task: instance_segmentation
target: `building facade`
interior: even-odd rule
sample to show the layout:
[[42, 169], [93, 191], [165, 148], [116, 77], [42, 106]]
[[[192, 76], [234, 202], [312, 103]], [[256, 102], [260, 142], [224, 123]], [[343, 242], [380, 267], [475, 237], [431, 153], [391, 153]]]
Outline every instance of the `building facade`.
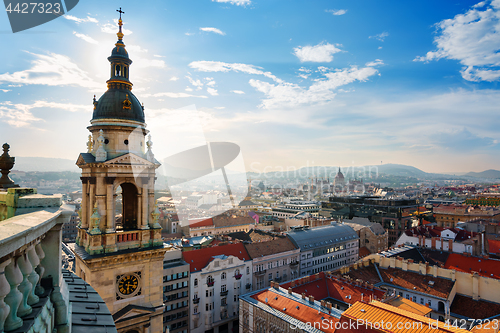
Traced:
[[252, 262], [245, 248], [242, 243], [218, 246], [183, 252], [184, 259], [190, 266], [190, 289], [192, 297], [190, 297], [190, 314], [191, 322], [190, 331], [197, 333], [205, 332], [222, 333], [238, 331], [239, 296], [244, 294], [250, 290], [252, 271]]
[[252, 289], [256, 290], [269, 287], [272, 281], [279, 282], [286, 281], [299, 277], [299, 270], [300, 250], [286, 237], [277, 237], [275, 239], [263, 242], [256, 242], [244, 245], [253, 263]]
[[351, 220], [343, 220], [344, 224], [348, 225], [354, 229], [358, 235], [360, 239], [360, 247], [364, 246], [369, 249], [370, 253], [377, 253], [386, 250], [388, 247], [388, 234], [384, 228], [378, 223], [374, 223], [370, 222], [367, 218], [356, 218], [356, 217]]
[[189, 265], [185, 263], [182, 257], [182, 249], [175, 247], [171, 247], [165, 254], [163, 264], [163, 298], [165, 306], [165, 310], [163, 316], [163, 321], [164, 325], [163, 332], [178, 333], [187, 333], [189, 329]]
[[300, 249], [300, 276], [311, 275], [319, 272], [338, 268], [345, 265], [355, 262], [358, 258], [359, 250], [359, 238], [355, 231], [349, 226], [337, 223], [333, 223], [327, 226], [313, 228], [305, 227], [300, 227], [292, 229], [287, 235], [296, 247]]

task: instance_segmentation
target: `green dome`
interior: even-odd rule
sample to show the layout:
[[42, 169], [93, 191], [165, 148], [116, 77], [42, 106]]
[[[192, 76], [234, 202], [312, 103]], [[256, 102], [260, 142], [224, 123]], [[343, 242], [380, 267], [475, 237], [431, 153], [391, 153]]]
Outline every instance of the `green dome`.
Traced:
[[128, 53], [125, 48], [125, 46], [121, 40], [120, 40], [115, 44], [115, 48], [113, 48], [111, 55], [111, 56], [107, 59], [111, 61], [110, 58], [118, 57], [120, 58], [129, 59]]
[[144, 123], [145, 119], [143, 108], [139, 101], [131, 91], [127, 89], [120, 89], [112, 88], [105, 92], [99, 99], [93, 114], [92, 120], [108, 118], [117, 119], [122, 119], [136, 121]]

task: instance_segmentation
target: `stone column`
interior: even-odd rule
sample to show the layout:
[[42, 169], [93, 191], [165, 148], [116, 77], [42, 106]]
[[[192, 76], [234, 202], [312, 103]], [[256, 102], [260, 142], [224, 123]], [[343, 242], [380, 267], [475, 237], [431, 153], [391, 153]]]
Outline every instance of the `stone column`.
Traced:
[[10, 290], [10, 285], [5, 276], [5, 268], [11, 261], [11, 259], [8, 259], [1, 263], [0, 264], [0, 332], [3, 332], [4, 328], [4, 324], [7, 317], [10, 311], [10, 307], [4, 302], [4, 298], [9, 294]]
[[32, 310], [31, 306], [28, 304], [28, 300], [29, 296], [32, 292], [33, 286], [28, 279], [28, 277], [32, 271], [32, 267], [27, 257], [27, 253], [25, 251], [18, 259], [18, 263], [22, 273], [23, 279], [21, 283], [18, 287], [19, 291], [22, 293], [23, 297], [22, 301], [18, 309], [18, 315], [21, 317], [31, 314]]
[[14, 330], [22, 326], [23, 322], [21, 318], [17, 316], [19, 305], [21, 304], [23, 296], [17, 288], [23, 280], [22, 274], [16, 262], [16, 259], [13, 259], [5, 268], [5, 276], [10, 286], [10, 291], [4, 299], [5, 303], [9, 306], [11, 310], [8, 315], [5, 321], [4, 328], [5, 331], [9, 331]]
[[32, 271], [28, 278], [30, 282], [31, 282], [33, 286], [31, 294], [29, 296], [28, 300], [28, 304], [32, 305], [38, 303], [39, 299], [39, 298], [35, 293], [37, 285], [40, 279], [40, 276], [36, 273], [36, 268], [40, 263], [39, 257], [36, 253], [34, 244], [28, 248], [27, 254], [28, 252], [28, 258], [32, 266]]
[[148, 184], [143, 179], [142, 190], [142, 218], [141, 229], [149, 229], [148, 221], [149, 219], [148, 212], [149, 214], [148, 199]]
[[96, 177], [88, 177], [89, 181], [89, 200], [87, 204], [87, 224], [89, 224], [90, 220], [89, 222], [90, 217], [93, 213], [94, 204], [95, 200]]
[[[54, 305], [54, 311], [55, 315], [54, 322], [58, 332], [62, 331], [62, 327], [67, 327], [68, 321], [68, 311], [67, 304], [61, 293], [60, 287], [62, 283], [61, 262], [61, 256], [62, 248], [61, 244], [62, 238], [61, 228], [67, 217], [64, 211], [58, 218], [58, 223], [46, 233], [46, 236], [42, 242], [43, 249], [46, 255], [42, 262], [46, 270], [45, 274], [52, 277], [53, 290], [50, 299]], [[70, 211], [68, 215], [72, 213]]]
[[114, 201], [113, 184], [116, 178], [114, 177], [106, 177], [106, 219], [107, 217], [105, 233], [114, 233], [115, 231], [115, 222]]
[[35, 245], [35, 249], [36, 255], [37, 255], [39, 260], [39, 264], [36, 269], [37, 272], [39, 276], [39, 280], [37, 285], [36, 286], [35, 291], [37, 295], [42, 295], [45, 291], [43, 287], [41, 286], [40, 282], [44, 275], [45, 269], [45, 268], [41, 263], [41, 261], [45, 258], [45, 254], [42, 247], [40, 243], [39, 243]]
[[81, 177], [82, 185], [82, 201], [81, 205], [82, 213], [81, 219], [82, 218], [81, 224], [81, 228], [88, 228], [88, 200], [88, 196], [87, 194], [88, 190], [88, 186], [87, 181], [88, 183], [88, 177]]

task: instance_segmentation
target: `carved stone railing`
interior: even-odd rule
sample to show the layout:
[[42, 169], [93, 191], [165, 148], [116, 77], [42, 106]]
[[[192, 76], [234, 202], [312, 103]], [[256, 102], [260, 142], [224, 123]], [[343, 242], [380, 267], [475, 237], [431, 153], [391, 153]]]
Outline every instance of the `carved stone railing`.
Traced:
[[[72, 212], [58, 207], [50, 207], [41, 211], [15, 216], [0, 222], [0, 332], [8, 332], [16, 330], [22, 326], [35, 331], [56, 331], [61, 332], [69, 329], [68, 312], [68, 301], [64, 299], [60, 291], [61, 285], [61, 228], [63, 223], [69, 220]], [[41, 286], [42, 278], [47, 288]], [[45, 310], [39, 312], [40, 308]]]

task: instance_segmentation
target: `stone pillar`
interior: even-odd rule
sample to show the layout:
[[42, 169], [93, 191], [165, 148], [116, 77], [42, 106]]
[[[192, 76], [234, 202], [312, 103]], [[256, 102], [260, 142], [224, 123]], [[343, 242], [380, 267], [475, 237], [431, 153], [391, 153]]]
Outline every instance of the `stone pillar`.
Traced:
[[12, 259], [8, 259], [1, 263], [0, 264], [0, 332], [3, 332], [4, 328], [4, 324], [7, 317], [10, 311], [10, 307], [4, 302], [4, 298], [8, 295], [11, 289], [10, 285], [5, 276], [5, 267], [10, 264], [11, 260]]
[[90, 216], [93, 214], [93, 211], [95, 199], [95, 195], [96, 179], [95, 177], [88, 177], [89, 181], [89, 199], [87, 205], [87, 223], [89, 223]]
[[63, 331], [63, 327], [67, 327], [68, 321], [68, 310], [67, 305], [61, 293], [60, 288], [62, 282], [61, 263], [61, 256], [62, 248], [61, 244], [62, 238], [61, 228], [67, 217], [64, 211], [58, 218], [58, 222], [52, 229], [47, 232], [42, 244], [44, 251], [46, 255], [42, 262], [46, 270], [44, 275], [52, 277], [52, 284], [54, 288], [50, 297], [51, 300], [54, 305], [54, 311], [55, 315], [54, 322], [58, 332]]
[[33, 287], [29, 296], [28, 300], [28, 304], [32, 305], [38, 303], [39, 299], [39, 298], [35, 293], [37, 285], [40, 279], [40, 278], [35, 269], [39, 265], [40, 261], [38, 256], [36, 253], [34, 244], [28, 248], [27, 252], [28, 254], [28, 258], [30, 262], [32, 267], [32, 271], [28, 277], [29, 280]]
[[40, 243], [39, 243], [35, 245], [35, 251], [40, 263], [37, 267], [36, 269], [39, 276], [39, 280], [37, 285], [35, 289], [36, 294], [38, 295], [42, 295], [45, 291], [43, 287], [41, 286], [40, 282], [41, 280], [44, 276], [45, 271], [45, 267], [41, 264], [41, 261], [45, 258], [45, 254], [42, 247]]
[[32, 309], [28, 303], [28, 299], [32, 291], [33, 287], [31, 283], [28, 278], [32, 271], [32, 267], [27, 257], [27, 253], [25, 251], [18, 259], [19, 268], [20, 268], [23, 276], [23, 280], [18, 287], [19, 291], [23, 294], [23, 299], [19, 307], [18, 312], [18, 316], [23, 317], [31, 313]]
[[148, 220], [149, 220], [148, 211], [149, 213], [148, 200], [148, 184], [143, 182], [142, 189], [142, 218], [141, 229], [149, 229]]
[[81, 205], [82, 209], [82, 215], [81, 228], [83, 229], [88, 228], [88, 196], [87, 194], [88, 190], [88, 186], [87, 181], [88, 183], [88, 177], [81, 177], [82, 185], [82, 201]]
[[10, 286], [10, 291], [5, 298], [5, 303], [9, 306], [11, 310], [8, 315], [5, 321], [4, 328], [5, 331], [9, 331], [14, 330], [22, 326], [23, 322], [21, 318], [17, 316], [19, 305], [21, 304], [23, 296], [17, 288], [22, 281], [23, 281], [23, 277], [18, 265], [17, 264], [14, 258], [5, 268], [5, 276]]
[[106, 215], [107, 223], [105, 231], [107, 233], [114, 233], [115, 231], [115, 222], [114, 201], [113, 184], [116, 178], [114, 177], [106, 177]]
[[142, 195], [139, 191], [141, 190], [141, 186], [140, 188], [139, 183], [140, 178], [138, 178], [136, 184], [138, 193], [137, 198], [137, 228], [139, 229], [141, 228], [143, 224], [142, 217]]

